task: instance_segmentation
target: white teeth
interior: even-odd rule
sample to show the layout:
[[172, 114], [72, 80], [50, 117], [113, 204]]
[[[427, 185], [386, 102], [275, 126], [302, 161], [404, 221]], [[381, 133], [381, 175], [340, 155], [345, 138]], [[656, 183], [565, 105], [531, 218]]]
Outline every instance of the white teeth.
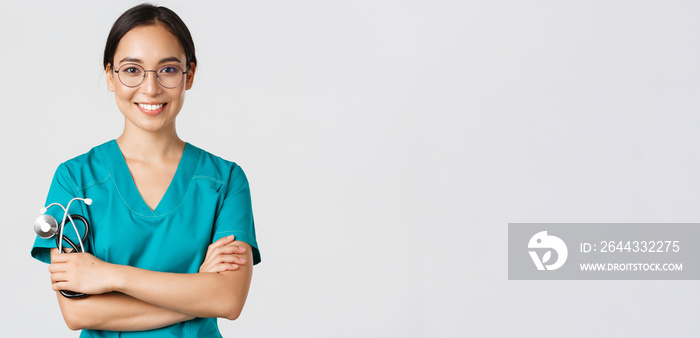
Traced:
[[155, 110], [160, 109], [164, 104], [153, 105], [149, 104], [139, 104], [141, 103], [137, 104], [143, 109], [152, 111]]

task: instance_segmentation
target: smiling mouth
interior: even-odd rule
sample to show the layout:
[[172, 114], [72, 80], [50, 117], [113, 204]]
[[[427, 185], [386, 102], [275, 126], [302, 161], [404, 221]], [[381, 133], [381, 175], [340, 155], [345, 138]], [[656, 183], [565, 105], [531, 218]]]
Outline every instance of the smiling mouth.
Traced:
[[160, 109], [166, 104], [147, 104], [137, 103], [138, 106], [144, 110], [149, 111], [155, 111]]

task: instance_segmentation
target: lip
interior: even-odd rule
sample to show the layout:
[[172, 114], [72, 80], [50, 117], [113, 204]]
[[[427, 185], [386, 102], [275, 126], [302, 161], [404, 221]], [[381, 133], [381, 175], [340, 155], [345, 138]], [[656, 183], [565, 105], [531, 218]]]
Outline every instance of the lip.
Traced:
[[167, 105], [167, 103], [162, 103], [163, 105], [162, 107], [156, 110], [147, 110], [142, 108], [139, 104], [147, 104], [154, 105], [161, 104], [161, 103], [141, 102], [137, 103], [135, 103], [136, 107], [143, 113], [150, 116], [154, 116], [157, 115], [163, 111]]

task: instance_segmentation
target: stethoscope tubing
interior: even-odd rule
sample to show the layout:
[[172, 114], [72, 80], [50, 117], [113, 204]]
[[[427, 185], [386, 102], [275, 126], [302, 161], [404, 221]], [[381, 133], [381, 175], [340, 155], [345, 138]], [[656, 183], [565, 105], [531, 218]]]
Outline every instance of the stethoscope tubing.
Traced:
[[85, 217], [81, 215], [76, 214], [72, 214], [67, 216], [59, 225], [59, 233], [61, 233], [61, 236], [55, 236], [57, 248], [61, 248], [61, 253], [67, 253], [64, 247], [60, 245], [61, 238], [74, 250], [71, 252], [84, 252], [83, 247], [76, 244], [67, 237], [62, 235], [62, 229], [68, 221], [77, 220], [81, 221], [85, 226], [85, 230], [84, 234], [81, 239], [82, 243], [86, 243], [88, 237], [89, 231], [89, 223]]
[[[78, 220], [84, 223], [85, 227], [85, 231], [83, 236], [81, 240], [81, 244], [86, 243], [89, 233], [89, 223], [85, 217], [81, 215], [75, 214], [71, 215], [67, 215], [59, 225], [59, 231], [60, 235], [55, 236], [56, 243], [57, 247], [61, 249], [61, 253], [67, 253], [64, 247], [60, 245], [62, 240], [68, 243], [69, 246], [74, 250], [69, 253], [82, 253], [84, 248], [82, 245], [78, 246], [74, 243], [67, 237], [63, 235], [63, 228], [69, 220], [75, 228], [74, 220]], [[60, 290], [60, 292], [64, 297], [69, 298], [83, 298], [89, 295], [67, 290]]]

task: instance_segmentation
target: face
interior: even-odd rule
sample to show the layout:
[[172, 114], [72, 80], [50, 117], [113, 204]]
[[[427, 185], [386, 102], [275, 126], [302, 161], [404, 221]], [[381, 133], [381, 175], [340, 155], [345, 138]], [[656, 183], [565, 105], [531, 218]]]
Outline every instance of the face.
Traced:
[[[185, 91], [191, 88], [195, 69], [194, 63], [176, 88], [166, 88], [159, 84], [154, 72], [146, 72], [146, 77], [141, 84], [135, 87], [128, 87], [121, 83], [115, 70], [119, 70], [121, 66], [127, 64], [138, 65], [147, 70], [158, 70], [165, 66], [177, 66], [184, 70], [187, 69], [185, 53], [177, 38], [161, 25], [137, 26], [123, 36], [119, 43], [114, 56], [114, 66], [106, 69], [108, 87], [110, 91], [114, 92], [117, 106], [126, 118], [126, 128], [138, 128], [142, 130], [154, 132], [174, 129], [174, 122], [184, 103]], [[163, 68], [169, 71], [173, 68]]]

